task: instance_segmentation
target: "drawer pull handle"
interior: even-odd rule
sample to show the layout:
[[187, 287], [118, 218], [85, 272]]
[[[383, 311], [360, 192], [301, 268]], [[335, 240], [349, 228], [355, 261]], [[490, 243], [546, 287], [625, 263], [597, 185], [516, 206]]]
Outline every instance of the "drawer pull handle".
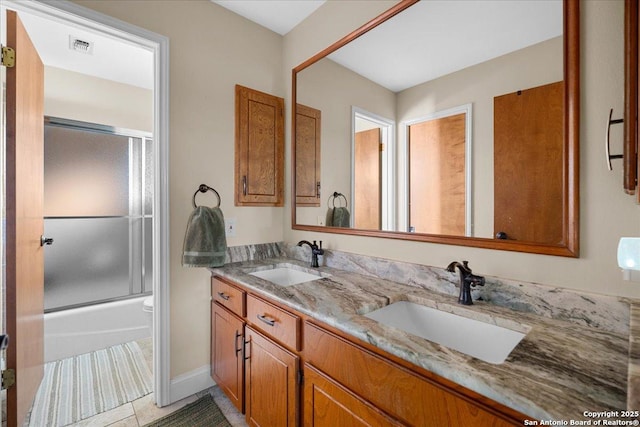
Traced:
[[238, 354], [239, 353], [243, 350], [241, 346], [239, 348], [238, 343], [238, 338], [242, 338], [242, 334], [238, 331], [236, 331], [235, 335], [234, 350], [235, 348], [236, 358]]
[[223, 299], [226, 301], [228, 301], [230, 298], [230, 296], [225, 294], [222, 292], [218, 292], [217, 294]]
[[276, 320], [274, 319], [269, 318], [263, 315], [258, 314], [257, 317], [259, 320], [270, 326], [275, 326]]

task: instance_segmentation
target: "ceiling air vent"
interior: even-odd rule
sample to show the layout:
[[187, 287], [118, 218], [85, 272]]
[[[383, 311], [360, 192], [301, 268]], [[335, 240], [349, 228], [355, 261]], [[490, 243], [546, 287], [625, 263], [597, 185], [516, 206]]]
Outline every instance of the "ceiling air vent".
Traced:
[[81, 39], [77, 37], [69, 35], [69, 47], [71, 50], [86, 54], [93, 55], [93, 46], [94, 46], [93, 42]]

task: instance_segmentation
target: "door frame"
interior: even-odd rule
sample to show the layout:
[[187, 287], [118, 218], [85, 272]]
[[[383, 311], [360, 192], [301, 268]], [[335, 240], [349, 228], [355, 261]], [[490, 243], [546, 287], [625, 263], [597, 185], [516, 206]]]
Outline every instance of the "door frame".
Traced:
[[355, 218], [355, 211], [357, 207], [355, 203], [355, 145], [356, 119], [362, 119], [375, 123], [380, 126], [381, 132], [381, 142], [385, 147], [382, 152], [381, 159], [381, 229], [385, 231], [396, 231], [396, 217], [397, 213], [395, 201], [396, 186], [395, 137], [395, 121], [375, 114], [356, 106], [352, 106], [351, 135], [351, 196], [352, 218]]
[[455, 115], [465, 113], [465, 223], [465, 236], [472, 237], [474, 225], [473, 220], [473, 213], [472, 150], [472, 104], [470, 103], [442, 110], [413, 119], [402, 122], [401, 126], [404, 132], [403, 145], [404, 182], [403, 185], [404, 189], [401, 193], [404, 197], [404, 201], [400, 202], [403, 212], [402, 216], [404, 223], [403, 231], [409, 231], [410, 212], [409, 205], [410, 196], [409, 192], [410, 186], [409, 155], [409, 128], [411, 125]]
[[[154, 53], [153, 130], [155, 173], [154, 181], [153, 264], [153, 286], [154, 302], [153, 325], [153, 349], [154, 397], [158, 406], [165, 406], [171, 404], [170, 381], [170, 337], [169, 282], [170, 278], [169, 243], [169, 39], [165, 36], [161, 35], [64, 0], [48, 1], [37, 1], [0, 0], [2, 12], [9, 9], [59, 21], [132, 44], [137, 45]], [[5, 200], [1, 199], [0, 206], [5, 205]]]

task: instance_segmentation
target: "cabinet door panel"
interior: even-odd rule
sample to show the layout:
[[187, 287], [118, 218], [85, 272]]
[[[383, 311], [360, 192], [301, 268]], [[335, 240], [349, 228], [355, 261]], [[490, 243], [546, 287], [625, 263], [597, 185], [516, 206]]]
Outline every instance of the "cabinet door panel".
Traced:
[[297, 377], [299, 364], [298, 357], [292, 353], [277, 345], [249, 327], [246, 327], [247, 347], [246, 362], [246, 422], [251, 426], [275, 427], [282, 426], [297, 426], [297, 406], [298, 402]]
[[236, 84], [236, 149], [235, 153], [236, 167], [236, 181], [235, 202], [236, 206], [282, 206], [284, 201], [284, 99], [248, 88]]
[[321, 159], [321, 111], [298, 103], [296, 113], [296, 144], [295, 149], [296, 171], [296, 206], [315, 206], [319, 207], [321, 202], [320, 195], [321, 173], [320, 165]]
[[305, 426], [314, 427], [332, 427], [336, 426], [347, 427], [372, 426], [394, 426], [403, 425], [382, 412], [369, 403], [363, 400], [346, 389], [308, 364], [304, 365], [304, 406]]
[[213, 301], [212, 306], [211, 335], [211, 376], [225, 393], [240, 412], [244, 412], [244, 391], [243, 358], [241, 348], [243, 341], [244, 322]]

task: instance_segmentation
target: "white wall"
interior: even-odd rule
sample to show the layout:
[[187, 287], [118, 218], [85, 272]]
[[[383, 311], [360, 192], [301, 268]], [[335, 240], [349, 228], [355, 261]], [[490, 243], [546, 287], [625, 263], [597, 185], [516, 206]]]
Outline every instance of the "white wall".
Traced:
[[[279, 241], [283, 239], [283, 207], [234, 207], [234, 181], [235, 83], [283, 97], [288, 83], [282, 79], [282, 37], [235, 14], [207, 0], [179, 1], [175, 0], [109, 1], [77, 0], [78, 4], [168, 37], [170, 46], [170, 234], [171, 378], [197, 370], [208, 363], [210, 348], [210, 273], [203, 268], [183, 268], [181, 264], [182, 246], [187, 219], [192, 209], [191, 198], [201, 182], [213, 187], [220, 193], [225, 218], [236, 218], [236, 237], [227, 239], [228, 246]], [[215, 197], [210, 194], [198, 196], [198, 203], [213, 203]]]
[[[445, 266], [452, 260], [469, 260], [475, 271], [482, 274], [533, 282], [603, 294], [640, 297], [640, 283], [624, 282], [616, 261], [616, 248], [620, 236], [640, 236], [640, 208], [622, 190], [622, 175], [620, 162], [616, 163], [615, 172], [609, 172], [605, 166], [603, 150], [604, 126], [611, 106], [620, 117], [623, 105], [623, 0], [581, 1], [581, 143], [580, 154], [581, 257], [577, 259], [405, 241], [399, 240], [294, 231], [285, 224], [285, 240], [293, 243], [304, 238], [322, 239], [326, 248], [435, 266]], [[347, 2], [327, 2], [312, 16], [285, 36], [285, 69], [291, 69], [363, 23], [367, 11], [370, 19], [380, 12], [380, 4], [376, 2]], [[613, 130], [612, 141], [621, 141], [621, 132]], [[615, 153], [621, 150], [619, 143], [613, 143]], [[337, 25], [333, 25], [333, 17], [338, 17]]]
[[153, 128], [153, 92], [150, 90], [65, 70], [53, 67], [45, 66], [45, 115], [107, 125], [121, 128], [151, 132]]

